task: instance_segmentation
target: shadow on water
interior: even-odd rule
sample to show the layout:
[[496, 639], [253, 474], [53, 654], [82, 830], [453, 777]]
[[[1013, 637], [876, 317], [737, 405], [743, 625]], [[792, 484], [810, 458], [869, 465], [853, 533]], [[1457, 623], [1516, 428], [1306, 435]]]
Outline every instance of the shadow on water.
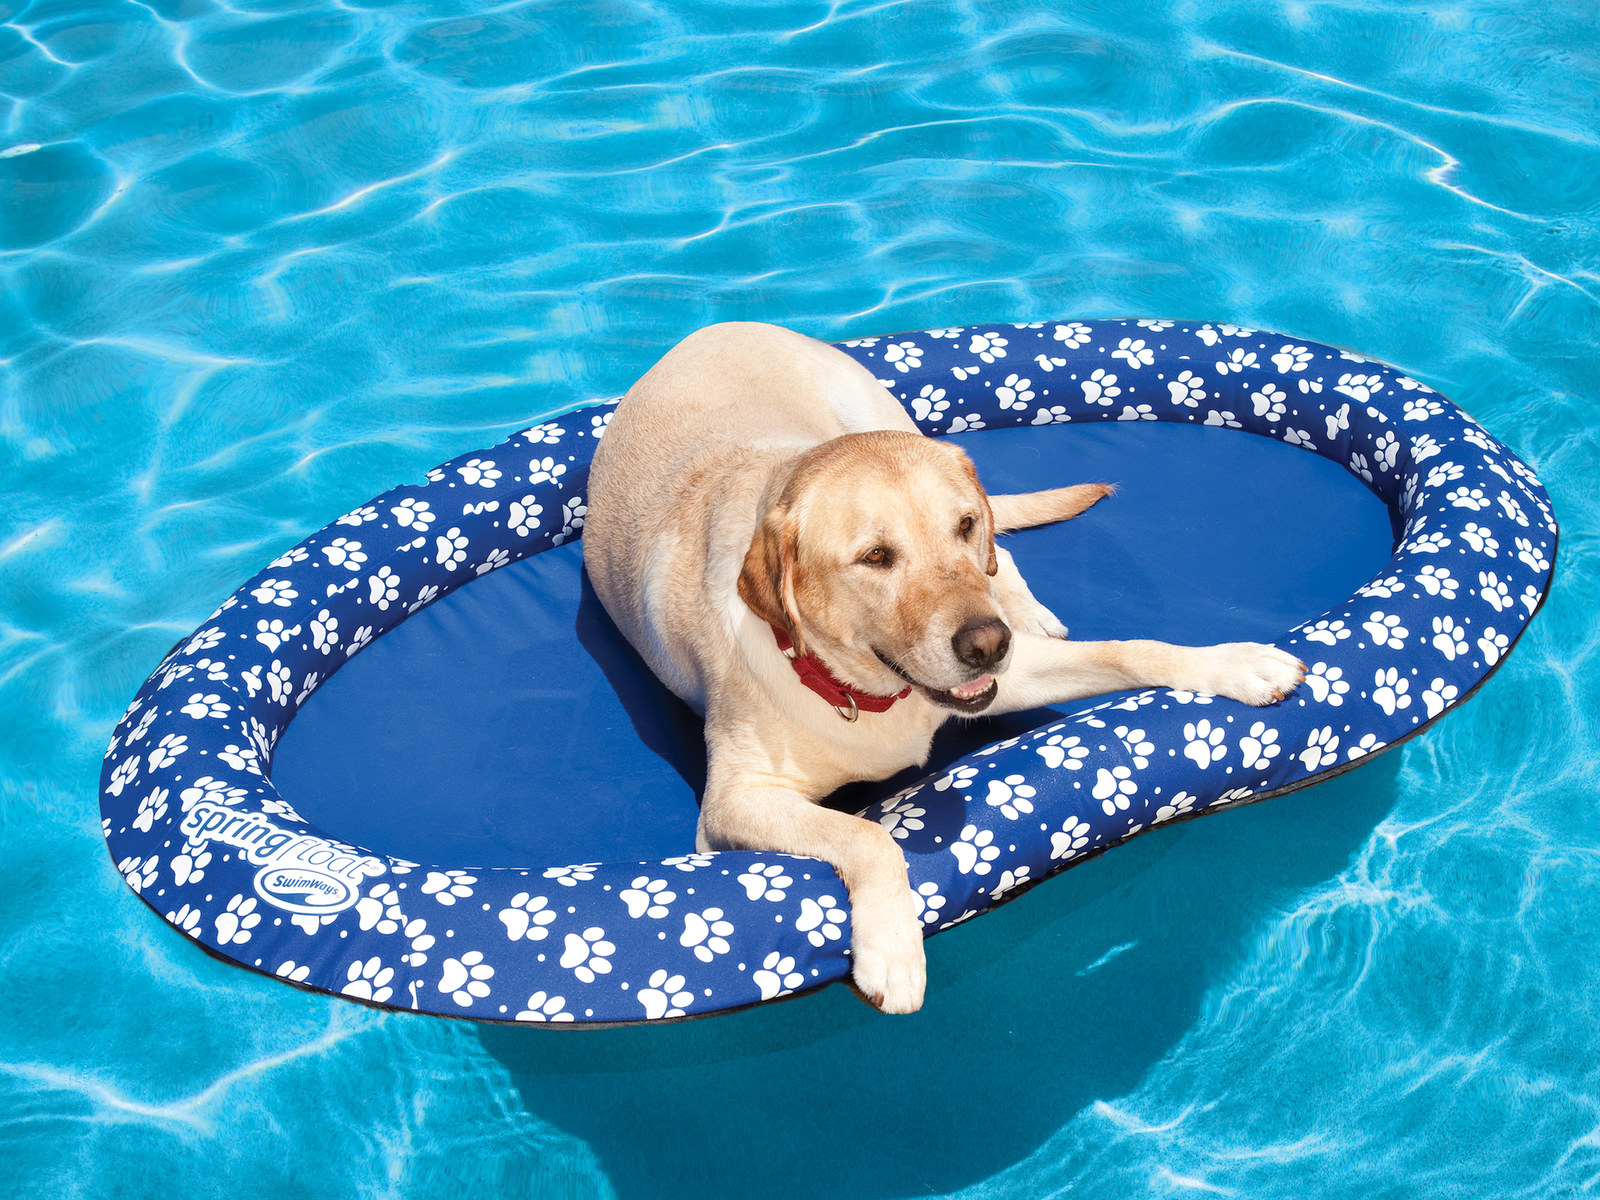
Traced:
[[678, 1198], [782, 1192], [794, 1196], [891, 1196], [948, 1191], [989, 1176], [1029, 1155], [1087, 1103], [1128, 1093], [1190, 1028], [1206, 993], [1231, 973], [1261, 927], [1302, 893], [1341, 871], [1395, 802], [1401, 753], [1392, 753], [1318, 787], [1145, 835], [929, 942], [930, 991], [923, 1011], [911, 1017], [880, 1017], [840, 985], [792, 1001], [683, 1024], [587, 1032], [481, 1025], [482, 1045], [507, 1067], [528, 1111], [589, 1143], [621, 1198]]

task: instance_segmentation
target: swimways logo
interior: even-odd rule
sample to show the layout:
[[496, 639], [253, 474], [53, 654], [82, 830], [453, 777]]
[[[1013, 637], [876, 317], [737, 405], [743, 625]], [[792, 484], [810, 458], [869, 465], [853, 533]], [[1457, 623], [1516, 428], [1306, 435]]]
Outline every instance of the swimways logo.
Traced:
[[386, 873], [387, 867], [376, 857], [357, 854], [350, 847], [315, 836], [281, 829], [259, 813], [241, 813], [221, 805], [198, 803], [180, 826], [191, 842], [219, 841], [242, 849], [244, 859], [260, 867], [254, 878], [254, 889], [262, 899], [279, 908], [302, 915], [328, 915], [356, 905], [363, 880]]

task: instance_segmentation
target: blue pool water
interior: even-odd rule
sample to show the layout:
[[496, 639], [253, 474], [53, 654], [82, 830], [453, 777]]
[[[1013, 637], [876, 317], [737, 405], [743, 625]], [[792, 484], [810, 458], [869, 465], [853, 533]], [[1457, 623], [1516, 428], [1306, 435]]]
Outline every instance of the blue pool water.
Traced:
[[[1595, 640], [1600, 306], [1600, 20], [1589, 5], [1325, 3], [867, 4], [555, 3], [521, 5], [0, 1], [0, 819], [0, 1194], [62, 1196], [978, 1196], [1567, 1197], [1600, 1189], [1600, 718]], [[1038, 316], [1191, 315], [1286, 331], [1382, 357], [1450, 395], [1527, 458], [1550, 488], [1565, 534], [1553, 597], [1507, 664], [1468, 706], [1308, 807], [1289, 797], [1151, 834], [929, 944], [930, 1002], [915, 1018], [881, 1019], [843, 990], [689, 1025], [567, 1035], [379, 1013], [217, 964], [143, 908], [104, 856], [94, 785], [113, 721], [163, 652], [261, 564], [340, 512], [451, 455], [577, 402], [618, 393], [673, 340], [716, 318], [774, 319], [826, 337]]]

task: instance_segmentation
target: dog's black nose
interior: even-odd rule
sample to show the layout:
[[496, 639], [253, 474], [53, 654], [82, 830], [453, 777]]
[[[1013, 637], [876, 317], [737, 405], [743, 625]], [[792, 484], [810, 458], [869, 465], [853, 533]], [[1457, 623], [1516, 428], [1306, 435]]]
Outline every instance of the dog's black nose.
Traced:
[[993, 616], [971, 620], [952, 637], [953, 649], [958, 659], [971, 666], [979, 668], [989, 668], [1003, 659], [1010, 645], [1011, 631], [1003, 621]]

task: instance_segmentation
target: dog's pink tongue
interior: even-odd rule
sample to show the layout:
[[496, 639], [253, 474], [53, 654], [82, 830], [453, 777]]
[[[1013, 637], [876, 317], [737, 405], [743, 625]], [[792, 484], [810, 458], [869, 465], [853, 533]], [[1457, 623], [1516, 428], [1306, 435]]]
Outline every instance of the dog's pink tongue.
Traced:
[[984, 693], [994, 682], [992, 675], [984, 674], [977, 679], [967, 684], [950, 689], [950, 695], [962, 700], [974, 698]]

